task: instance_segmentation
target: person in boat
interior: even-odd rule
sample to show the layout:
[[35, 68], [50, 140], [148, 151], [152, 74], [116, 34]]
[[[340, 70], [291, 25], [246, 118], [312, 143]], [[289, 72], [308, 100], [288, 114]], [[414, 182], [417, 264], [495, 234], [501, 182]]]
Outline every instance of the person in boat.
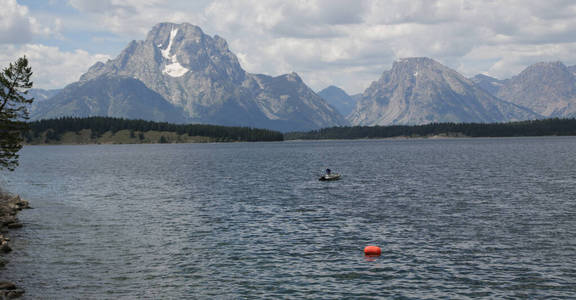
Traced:
[[327, 176], [330, 176], [331, 174], [331, 169], [327, 168], [326, 171], [325, 170]]

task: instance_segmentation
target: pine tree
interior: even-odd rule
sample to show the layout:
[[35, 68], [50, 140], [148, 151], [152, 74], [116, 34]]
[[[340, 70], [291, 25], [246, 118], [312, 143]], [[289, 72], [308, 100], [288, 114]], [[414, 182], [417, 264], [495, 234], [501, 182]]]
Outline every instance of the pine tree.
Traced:
[[28, 105], [32, 103], [33, 98], [26, 98], [27, 92], [33, 84], [30, 80], [32, 74], [31, 67], [29, 67], [27, 57], [20, 58], [14, 63], [10, 63], [8, 67], [4, 68], [0, 74], [0, 169], [6, 169], [13, 171], [18, 165], [18, 152], [22, 147], [22, 143], [23, 139], [22, 135], [28, 128], [26, 121], [29, 118]]

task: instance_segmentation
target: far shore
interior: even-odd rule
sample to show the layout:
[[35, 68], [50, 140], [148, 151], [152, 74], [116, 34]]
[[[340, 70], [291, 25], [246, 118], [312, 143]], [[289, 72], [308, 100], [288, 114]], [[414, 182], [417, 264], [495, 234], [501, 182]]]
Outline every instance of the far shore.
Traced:
[[[462, 135], [446, 134], [438, 134], [440, 135], [422, 136], [407, 136], [385, 137], [378, 138], [332, 139], [287, 139], [283, 141], [273, 141], [276, 142], [298, 142], [315, 141], [319, 142], [326, 141], [367, 141], [390, 140], [442, 140], [465, 139], [498, 139], [521, 138], [564, 137], [572, 137], [575, 135], [554, 135], [532, 136], [513, 136], [477, 137]], [[196, 140], [192, 140], [180, 141], [172, 140], [169, 142], [156, 142], [151, 140], [138, 142], [122, 140], [108, 140], [104, 142], [94, 141], [72, 141], [70, 140], [53, 142], [39, 143], [24, 143], [25, 146], [70, 146], [93, 145], [116, 145], [169, 144], [208, 144], [231, 143], [253, 143], [255, 142], [241, 141], [223, 141], [211, 140], [208, 138], [196, 137]]]

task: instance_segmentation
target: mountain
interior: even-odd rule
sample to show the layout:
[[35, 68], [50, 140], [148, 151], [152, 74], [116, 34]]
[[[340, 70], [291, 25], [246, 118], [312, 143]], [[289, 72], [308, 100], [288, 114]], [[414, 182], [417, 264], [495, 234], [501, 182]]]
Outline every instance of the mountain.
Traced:
[[384, 72], [380, 79], [372, 84], [363, 94], [355, 110], [349, 117], [352, 124], [359, 125], [423, 124], [437, 122], [498, 122], [539, 118], [539, 115], [517, 105], [500, 100], [491, 95], [457, 72], [429, 58], [407, 58], [395, 62], [391, 70]]
[[340, 114], [323, 99], [307, 86], [296, 73], [292, 73], [274, 77], [258, 74], [249, 74], [247, 79], [244, 84], [256, 97], [257, 104], [266, 117], [275, 122], [275, 126], [270, 127], [282, 131], [299, 131], [308, 130], [311, 128], [319, 128], [346, 125], [350, 124]]
[[29, 90], [28, 91], [27, 97], [31, 97], [35, 99], [34, 100], [30, 107], [30, 114], [33, 115], [37, 109], [37, 107], [38, 103], [42, 102], [48, 99], [49, 99], [60, 92], [60, 89], [43, 89], [33, 88]]
[[576, 65], [572, 66], [568, 67], [568, 68], [572, 73], [572, 74], [576, 75]]
[[28, 97], [32, 97], [34, 98], [34, 102], [41, 102], [50, 98], [57, 94], [61, 90], [59, 89], [43, 89], [33, 88], [28, 91]]
[[332, 85], [318, 92], [318, 95], [324, 99], [331, 105], [335, 108], [344, 116], [349, 115], [354, 109], [356, 105], [356, 99], [349, 95], [343, 90], [338, 87]]
[[529, 66], [519, 74], [509, 79], [499, 91], [496, 95], [502, 99], [528, 108], [546, 117], [569, 117], [576, 116], [576, 77], [573, 69], [571, 70], [560, 62], [543, 62]]
[[[247, 73], [241, 67], [235, 54], [230, 51], [226, 41], [218, 36], [207, 36], [199, 27], [189, 24], [162, 23], [153, 27], [144, 41], [132, 41], [116, 58], [104, 63], [100, 62], [93, 65], [80, 79], [78, 83], [65, 88], [65, 95], [73, 94], [84, 99], [100, 99], [92, 94], [79, 94], [80, 90], [91, 93], [96, 91], [78, 88], [82, 85], [97, 79], [99, 85], [105, 86], [105, 80], [129, 77], [142, 82], [144, 86], [158, 94], [168, 104], [183, 111], [187, 122], [225, 125], [259, 127], [285, 131], [315, 129], [332, 126], [347, 125], [347, 121], [323, 99], [308, 88], [298, 75], [290, 74], [274, 77]], [[87, 113], [85, 105], [72, 105], [71, 99], [57, 99], [58, 95], [49, 100], [55, 105], [45, 106], [35, 116], [60, 116], [65, 113], [77, 115]], [[158, 114], [146, 110], [146, 107], [138, 106], [143, 111], [130, 113], [143, 118]], [[56, 103], [62, 103], [69, 100], [67, 108], [59, 108]], [[147, 100], [157, 104], [158, 96]], [[173, 116], [174, 111], [167, 111], [166, 117]], [[181, 121], [178, 117], [173, 121]], [[99, 113], [104, 111], [98, 108]]]
[[45, 119], [66, 116], [86, 117], [95, 116], [121, 117], [131, 119], [142, 119], [178, 123], [183, 123], [186, 119], [182, 110], [171, 105], [161, 96], [148, 88], [141, 81], [128, 77], [103, 75], [92, 80], [77, 82], [67, 86], [49, 100], [42, 101], [37, 104], [35, 109], [31, 114], [32, 119]]
[[496, 95], [500, 89], [506, 82], [506, 80], [501, 80], [485, 75], [481, 74], [477, 74], [477, 75], [469, 79], [474, 83], [474, 84], [483, 89], [492, 95]]

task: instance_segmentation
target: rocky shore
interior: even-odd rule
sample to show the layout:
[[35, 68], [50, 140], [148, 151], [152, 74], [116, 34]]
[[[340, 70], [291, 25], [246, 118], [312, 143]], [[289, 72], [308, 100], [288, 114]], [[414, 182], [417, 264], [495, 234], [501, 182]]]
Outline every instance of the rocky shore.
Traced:
[[[23, 209], [30, 208], [29, 203], [18, 196], [14, 196], [0, 191], [0, 273], [3, 266], [7, 263], [3, 256], [3, 255], [12, 251], [10, 244], [10, 238], [6, 235], [9, 230], [20, 228], [23, 226], [19, 221], [17, 217], [18, 212]], [[20, 297], [25, 291], [18, 287], [13, 283], [0, 278], [0, 299], [8, 299]]]

